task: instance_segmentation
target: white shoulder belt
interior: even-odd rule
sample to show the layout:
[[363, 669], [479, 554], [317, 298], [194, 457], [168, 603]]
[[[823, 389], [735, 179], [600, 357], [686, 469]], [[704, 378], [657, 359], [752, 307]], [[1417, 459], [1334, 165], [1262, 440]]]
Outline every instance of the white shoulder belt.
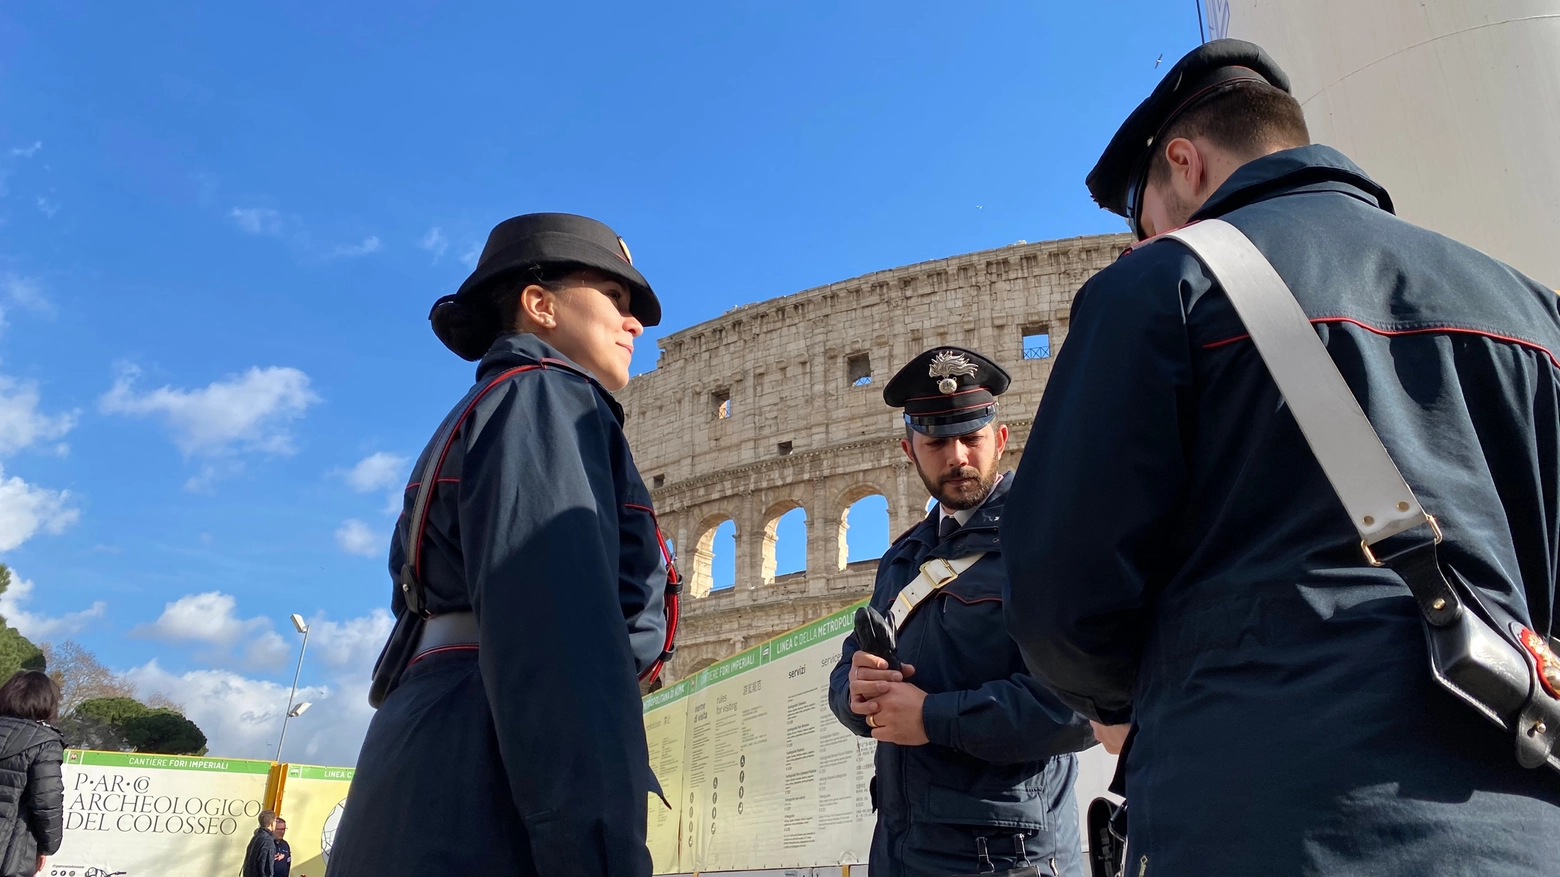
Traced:
[[[1434, 548], [1443, 538], [1436, 521], [1424, 511], [1359, 405], [1301, 307], [1272, 265], [1235, 226], [1220, 220], [1205, 220], [1165, 235], [1188, 246], [1220, 284], [1248, 330], [1258, 352], [1358, 533], [1365, 560], [1373, 566], [1390, 568], [1409, 587], [1423, 617], [1430, 668], [1436, 683], [1513, 736], [1517, 763], [1528, 769], [1544, 765], [1560, 770], [1560, 641], [1531, 629], [1525, 618], [1514, 617], [1496, 602], [1481, 599], [1478, 588], [1443, 568]], [[1417, 543], [1380, 558], [1371, 549], [1390, 536], [1423, 526], [1429, 526]]]
[[985, 556], [986, 552], [977, 552], [955, 559], [934, 558], [922, 564], [917, 576], [899, 592], [890, 610], [889, 617], [897, 634], [906, 620], [920, 604], [966, 571]]

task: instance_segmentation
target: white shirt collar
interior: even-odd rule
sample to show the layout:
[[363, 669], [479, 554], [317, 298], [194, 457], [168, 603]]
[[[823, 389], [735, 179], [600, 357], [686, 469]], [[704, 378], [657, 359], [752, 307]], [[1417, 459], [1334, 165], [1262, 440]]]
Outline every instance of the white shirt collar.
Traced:
[[938, 504], [939, 516], [939, 529], [943, 519], [952, 516], [957, 522], [959, 527], [963, 527], [974, 514], [979, 510], [995, 491], [1005, 474], [1000, 472], [992, 486], [992, 490], [979, 506], [950, 512], [940, 503]]

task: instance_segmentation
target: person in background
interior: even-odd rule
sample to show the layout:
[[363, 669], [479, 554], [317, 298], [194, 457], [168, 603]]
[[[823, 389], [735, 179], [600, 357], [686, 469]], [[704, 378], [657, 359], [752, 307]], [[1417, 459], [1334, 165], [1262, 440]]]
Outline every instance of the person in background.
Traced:
[[275, 877], [277, 842], [272, 830], [277, 822], [276, 813], [270, 810], [263, 810], [258, 817], [259, 826], [254, 833], [247, 847], [243, 864], [242, 877]]
[[273, 877], [290, 877], [291, 858], [290, 844], [284, 839], [287, 825], [285, 820], [278, 816], [273, 827], [276, 852], [274, 858], [275, 862], [273, 872]]
[[997, 398], [1011, 382], [1005, 370], [979, 353], [955, 347], [936, 347], [910, 360], [884, 388], [884, 402], [903, 411], [906, 432], [901, 448], [938, 504], [924, 519], [899, 538], [879, 561], [871, 604], [897, 629], [899, 670], [864, 649], [855, 634], [848, 635], [830, 679], [829, 703], [837, 719], [857, 735], [877, 739], [872, 797], [877, 816], [869, 863], [873, 877], [942, 877], [1036, 866], [1043, 877], [1084, 877], [1074, 786], [1079, 766], [1074, 753], [1095, 745], [1088, 724], [1032, 678], [1003, 626], [1002, 592], [1005, 574], [997, 531], [1010, 481], [999, 470], [1009, 430], [997, 420]]
[[0, 852], [0, 877], [29, 877], [43, 871], [47, 857], [57, 852], [63, 840], [64, 792], [62, 778], [63, 740], [58, 731], [46, 724], [56, 719], [61, 693], [56, 683], [40, 670], [17, 671], [0, 689]]

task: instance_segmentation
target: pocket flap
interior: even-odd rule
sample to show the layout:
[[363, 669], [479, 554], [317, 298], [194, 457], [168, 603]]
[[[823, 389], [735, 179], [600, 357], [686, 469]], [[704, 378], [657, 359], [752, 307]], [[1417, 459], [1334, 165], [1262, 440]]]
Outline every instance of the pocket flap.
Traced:
[[1048, 829], [1048, 821], [1044, 797], [1037, 792], [1022, 788], [1011, 789], [998, 792], [969, 792], [931, 785], [928, 787], [927, 812], [929, 821], [947, 824], [1006, 827], [1037, 830]]

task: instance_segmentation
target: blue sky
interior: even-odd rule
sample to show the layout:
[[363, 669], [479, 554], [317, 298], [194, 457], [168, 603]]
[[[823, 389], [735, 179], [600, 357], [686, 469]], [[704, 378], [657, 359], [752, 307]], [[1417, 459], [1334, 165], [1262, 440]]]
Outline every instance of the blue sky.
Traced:
[[[263, 756], [274, 741], [298, 643], [286, 616], [297, 611], [315, 622], [302, 680], [319, 706], [288, 730], [290, 759], [351, 764], [366, 717], [365, 676], [387, 628], [389, 501], [429, 433], [471, 380], [471, 367], [440, 347], [424, 320], [431, 301], [460, 284], [492, 223], [515, 213], [557, 209], [596, 216], [617, 228], [662, 296], [666, 319], [649, 340], [745, 304], [884, 268], [1010, 243], [1120, 230], [1123, 223], [1092, 205], [1081, 180], [1121, 118], [1199, 33], [1193, 3], [406, 3], [135, 4], [63, 1], [7, 5], [0, 14], [0, 554], [21, 580], [0, 608], [30, 636], [80, 641], [143, 688], [173, 695], [209, 731], [217, 754]], [[640, 342], [635, 372], [654, 368], [655, 344]]]

